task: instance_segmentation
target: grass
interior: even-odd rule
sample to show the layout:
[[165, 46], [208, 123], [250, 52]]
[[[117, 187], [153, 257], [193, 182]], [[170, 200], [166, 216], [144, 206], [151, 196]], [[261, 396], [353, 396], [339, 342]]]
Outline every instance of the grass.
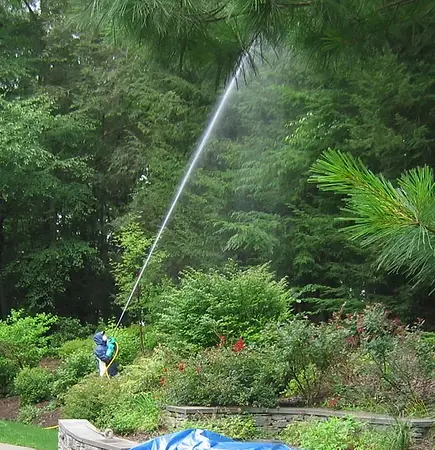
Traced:
[[16, 422], [0, 421], [0, 443], [22, 446], [29, 447], [38, 450], [57, 450], [57, 430], [46, 430], [36, 426], [23, 424]]

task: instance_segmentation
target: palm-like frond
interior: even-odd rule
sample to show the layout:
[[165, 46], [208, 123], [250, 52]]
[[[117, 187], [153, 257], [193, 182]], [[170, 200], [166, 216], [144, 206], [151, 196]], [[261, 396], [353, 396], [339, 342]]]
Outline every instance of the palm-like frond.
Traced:
[[391, 271], [399, 271], [405, 267], [415, 282], [428, 281], [432, 284], [435, 273], [435, 187], [432, 170], [428, 167], [416, 168], [406, 173], [399, 179], [397, 188], [381, 175], [377, 176], [372, 172], [358, 159], [338, 151], [328, 150], [312, 167], [312, 174], [310, 181], [318, 184], [319, 188], [325, 191], [332, 191], [346, 196], [344, 200], [346, 204], [344, 210], [350, 215], [341, 219], [353, 223], [346, 228], [352, 239], [358, 240], [363, 246], [376, 245], [380, 251], [378, 264]]

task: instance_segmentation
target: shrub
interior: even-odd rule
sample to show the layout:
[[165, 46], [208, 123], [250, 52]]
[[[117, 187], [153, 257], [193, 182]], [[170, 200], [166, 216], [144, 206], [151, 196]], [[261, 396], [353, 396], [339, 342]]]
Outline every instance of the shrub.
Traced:
[[211, 270], [206, 273], [192, 269], [183, 273], [179, 287], [172, 288], [162, 296], [162, 306], [163, 310], [159, 316], [157, 325], [160, 331], [166, 335], [166, 339], [175, 347], [184, 347], [187, 343], [201, 348], [214, 346], [219, 340], [220, 335], [235, 339], [242, 336], [248, 340], [255, 340], [266, 324], [275, 321], [287, 312], [291, 299], [284, 280], [276, 281], [267, 266], [251, 267], [245, 270], [240, 269], [231, 261], [221, 271]]
[[124, 379], [117, 378], [111, 379], [102, 378], [98, 376], [88, 376], [77, 384], [71, 387], [64, 397], [64, 404], [63, 412], [65, 417], [86, 419], [94, 423], [98, 428], [112, 428], [115, 432], [124, 434], [135, 431], [152, 431], [157, 429], [160, 419], [160, 412], [152, 393], [134, 392], [124, 386]]
[[281, 433], [280, 438], [289, 445], [300, 446], [303, 448], [317, 450], [344, 450], [348, 449], [361, 450], [405, 450], [409, 445], [409, 437], [402, 441], [399, 447], [395, 429], [377, 430], [367, 428], [351, 419], [346, 419], [330, 418], [329, 420], [323, 421], [301, 422], [295, 422], [291, 424]]
[[266, 353], [251, 349], [247, 349], [238, 352], [225, 348], [217, 348], [204, 351], [197, 356], [191, 358], [184, 362], [179, 362], [175, 367], [171, 367], [161, 381], [162, 385], [166, 386], [166, 392], [169, 402], [175, 404], [215, 406], [253, 405], [269, 407], [275, 405], [278, 397], [280, 381], [276, 367]]
[[331, 389], [331, 384], [338, 370], [347, 358], [348, 348], [343, 330], [330, 325], [316, 325], [304, 320], [295, 320], [277, 327], [270, 327], [265, 333], [263, 345], [268, 346], [268, 351], [271, 355], [275, 365], [279, 366], [283, 382], [287, 388], [287, 395], [297, 395], [302, 397], [306, 403], [313, 403], [329, 393]]
[[96, 423], [100, 427], [108, 427], [112, 429], [116, 432], [122, 434], [130, 433], [136, 431], [145, 432], [149, 432], [157, 430], [160, 422], [160, 411], [153, 396], [149, 393], [140, 393], [132, 395], [126, 393], [121, 389], [120, 395], [106, 405]]
[[148, 326], [150, 327], [144, 327], [143, 332], [144, 349], [150, 351], [151, 351], [155, 348], [156, 348], [159, 343], [159, 335], [157, 331], [154, 327]]
[[56, 322], [53, 328], [53, 332], [49, 338], [49, 343], [51, 348], [56, 349], [60, 348], [63, 344], [71, 340], [84, 339], [91, 335], [93, 330], [90, 325], [82, 325], [79, 319], [70, 317], [58, 317]]
[[92, 354], [94, 345], [92, 338], [87, 339], [76, 339], [69, 341], [65, 342], [60, 348], [58, 352], [59, 356], [64, 359], [75, 353], [80, 353], [86, 352]]
[[435, 332], [422, 332], [421, 335], [421, 339], [431, 347], [433, 351], [435, 348]]
[[13, 386], [13, 381], [15, 377], [20, 370], [18, 364], [9, 359], [4, 358], [0, 356], [0, 394], [9, 394]]
[[17, 417], [17, 421], [27, 424], [31, 424], [37, 419], [38, 419], [41, 413], [41, 409], [33, 405], [27, 404], [29, 405], [24, 405], [20, 407]]
[[255, 422], [251, 416], [230, 416], [228, 417], [211, 419], [187, 421], [177, 427], [177, 430], [182, 430], [192, 428], [200, 428], [209, 430], [229, 437], [238, 440], [250, 440], [259, 438], [262, 434], [256, 429]]
[[344, 329], [352, 352], [348, 360], [349, 369], [340, 383], [336, 384], [334, 391], [339, 398], [340, 407], [354, 406], [362, 408], [387, 410], [395, 414], [402, 413], [416, 415], [427, 415], [426, 409], [433, 401], [435, 394], [435, 355], [430, 343], [422, 337], [420, 330], [422, 321], [407, 327], [396, 318], [390, 318], [390, 312], [385, 310], [381, 305], [373, 305], [366, 308], [363, 313], [347, 316], [344, 320], [336, 317], [332, 325]]
[[52, 386], [52, 394], [55, 396], [61, 397], [67, 390], [69, 388], [75, 384], [87, 375], [95, 371], [96, 371], [96, 359], [92, 353], [82, 350], [71, 354], [64, 359], [60, 367], [55, 371], [55, 380]]
[[64, 397], [64, 404], [63, 413], [66, 418], [85, 419], [90, 421], [95, 424], [101, 416], [101, 411], [117, 398], [119, 391], [119, 380], [115, 378], [111, 379], [104, 378], [97, 375], [90, 375], [69, 389]]
[[14, 390], [20, 398], [22, 404], [30, 404], [39, 402], [50, 398], [51, 390], [51, 385], [53, 381], [53, 374], [48, 370], [37, 367], [35, 368], [25, 368], [18, 373], [14, 380]]
[[167, 367], [174, 359], [172, 354], [166, 350], [161, 348], [156, 348], [151, 356], [138, 359], [134, 364], [127, 366], [123, 374], [123, 390], [132, 394], [144, 392], [153, 392], [161, 388], [161, 379], [166, 375]]
[[36, 365], [43, 356], [47, 354], [49, 339], [47, 335], [48, 332], [57, 319], [56, 317], [46, 314], [38, 314], [34, 316], [24, 316], [23, 311], [12, 311], [7, 320], [3, 321], [0, 320], [0, 355], [10, 360], [21, 368]]

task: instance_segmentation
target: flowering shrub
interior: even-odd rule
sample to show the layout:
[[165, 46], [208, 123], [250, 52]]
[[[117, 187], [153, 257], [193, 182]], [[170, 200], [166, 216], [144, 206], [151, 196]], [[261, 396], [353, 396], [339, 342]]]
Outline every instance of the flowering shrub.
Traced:
[[161, 380], [161, 384], [165, 386], [168, 403], [182, 405], [223, 406], [245, 405], [268, 406], [275, 406], [278, 397], [280, 385], [279, 374], [270, 358], [266, 352], [247, 348], [241, 339], [231, 348], [216, 348], [204, 351], [199, 354], [169, 368]]
[[396, 413], [414, 414], [425, 415], [427, 406], [431, 404], [435, 395], [435, 355], [430, 343], [421, 338], [421, 327], [424, 321], [420, 318], [415, 324], [407, 326], [380, 305], [374, 305], [366, 308], [363, 313], [351, 315], [342, 318], [336, 315], [330, 325], [343, 329], [345, 333], [350, 352], [347, 359], [347, 371], [340, 373], [334, 391], [337, 399], [336, 406], [342, 407], [365, 405], [366, 409], [384, 411], [391, 408]]
[[281, 378], [286, 388], [286, 396], [300, 396], [307, 404], [311, 404], [328, 394], [331, 390], [331, 383], [340, 367], [345, 363], [348, 352], [348, 346], [345, 339], [346, 335], [344, 330], [328, 325], [316, 325], [304, 320], [294, 320], [285, 324], [267, 330], [264, 345], [267, 344], [275, 365], [281, 373]]
[[158, 321], [157, 326], [166, 337], [167, 342], [172, 346], [185, 350], [190, 345], [197, 349], [215, 346], [219, 341], [221, 335], [234, 340], [242, 336], [249, 342], [255, 340], [266, 325], [277, 320], [288, 313], [291, 297], [286, 287], [285, 280], [275, 281], [274, 276], [266, 266], [251, 267], [245, 270], [239, 268], [231, 261], [221, 271], [213, 270], [205, 273], [200, 271], [192, 270], [184, 272], [179, 286], [172, 288], [162, 296], [161, 312]]

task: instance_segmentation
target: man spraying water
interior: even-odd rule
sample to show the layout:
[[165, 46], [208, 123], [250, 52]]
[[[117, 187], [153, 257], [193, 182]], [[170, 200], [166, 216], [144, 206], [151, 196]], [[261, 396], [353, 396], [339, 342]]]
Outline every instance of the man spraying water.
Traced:
[[114, 361], [117, 355], [117, 345], [114, 337], [108, 338], [104, 331], [95, 334], [93, 338], [96, 345], [94, 352], [97, 359], [99, 373], [101, 377], [107, 376], [110, 377], [116, 376], [118, 373], [117, 365]]

